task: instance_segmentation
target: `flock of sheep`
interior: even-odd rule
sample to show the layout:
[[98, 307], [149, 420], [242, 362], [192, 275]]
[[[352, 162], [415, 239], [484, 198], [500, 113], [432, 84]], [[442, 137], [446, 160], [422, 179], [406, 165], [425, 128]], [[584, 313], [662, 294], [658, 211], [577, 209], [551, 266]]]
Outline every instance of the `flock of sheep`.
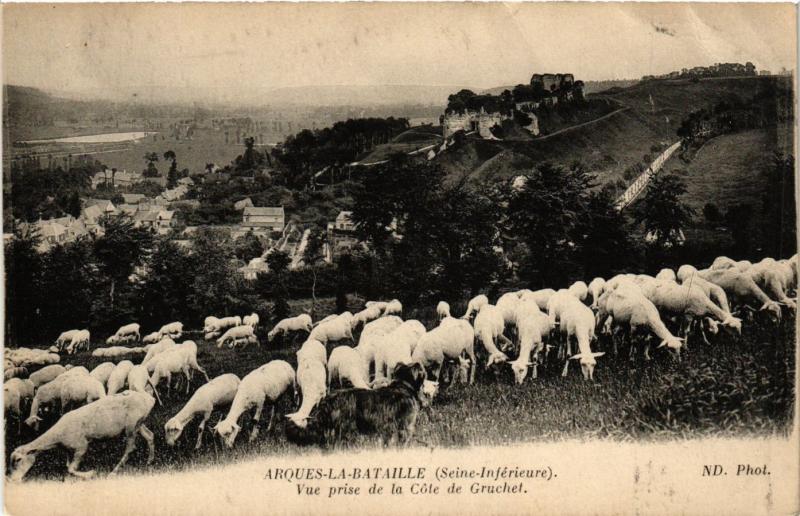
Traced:
[[[316, 406], [335, 387], [374, 389], [390, 385], [396, 365], [420, 363], [428, 374], [417, 401], [426, 406], [435, 398], [440, 380], [473, 383], [480, 360], [486, 370], [510, 366], [518, 385], [529, 375], [536, 379], [539, 368], [554, 350], [566, 376], [571, 362], [578, 361], [584, 378], [592, 381], [600, 352], [592, 349], [599, 333], [610, 335], [615, 354], [620, 344], [644, 343], [644, 357], [649, 360], [652, 341], [678, 356], [692, 334], [707, 342], [706, 332], [716, 334], [720, 329], [741, 334], [743, 315], [758, 311], [779, 322], [783, 308], [796, 309], [793, 297], [797, 283], [797, 255], [783, 261], [766, 258], [757, 264], [720, 257], [703, 271], [686, 264], [675, 272], [665, 268], [655, 276], [622, 274], [609, 279], [595, 278], [588, 285], [580, 280], [566, 289], [522, 290], [503, 294], [492, 305], [484, 294], [471, 299], [462, 318], [452, 318], [447, 302], [437, 304], [438, 326], [428, 331], [419, 320], [403, 320], [400, 301], [368, 302], [362, 312], [331, 315], [314, 324], [307, 314], [282, 320], [267, 334], [268, 341], [295, 332], [309, 332], [297, 355], [297, 368], [282, 360], [273, 360], [240, 378], [230, 373], [210, 379], [197, 360], [198, 345], [189, 339], [177, 344], [183, 333], [183, 325], [176, 321], [141, 339], [138, 324], [124, 325], [91, 355], [110, 358], [93, 369], [60, 365], [58, 351], [73, 353], [88, 343], [88, 330], [72, 330], [59, 336], [52, 350], [6, 349], [5, 396], [6, 423], [11, 416], [21, 425], [23, 404], [30, 400], [30, 412], [24, 423], [38, 431], [42, 409], [60, 407], [61, 418], [38, 438], [13, 450], [10, 479], [21, 479], [31, 468], [39, 452], [60, 445], [75, 451], [67, 471], [83, 478], [93, 473], [77, 470], [90, 440], [125, 435], [126, 449], [114, 472], [124, 465], [139, 435], [148, 442], [150, 462], [154, 455], [153, 434], [144, 424], [156, 402], [160, 403], [159, 388], [166, 392], [184, 382], [187, 396], [194, 372], [204, 375], [206, 383], [197, 389], [181, 410], [164, 427], [167, 445], [175, 445], [187, 424], [200, 418], [196, 448], [200, 448], [205, 426], [214, 410], [230, 405], [228, 413], [213, 429], [230, 448], [241, 430], [239, 422], [243, 413], [254, 411], [249, 439], [256, 439], [265, 403], [271, 406], [268, 429], [272, 427], [276, 401], [287, 392], [302, 398], [297, 411], [285, 416], [303, 429]], [[206, 318], [203, 330], [206, 340], [216, 339], [217, 347], [255, 344], [258, 315]], [[357, 345], [342, 344], [327, 352], [330, 343], [345, 341], [355, 344], [353, 332], [362, 327]], [[141, 340], [144, 347], [119, 346]], [[128, 359], [143, 354], [137, 365]]]

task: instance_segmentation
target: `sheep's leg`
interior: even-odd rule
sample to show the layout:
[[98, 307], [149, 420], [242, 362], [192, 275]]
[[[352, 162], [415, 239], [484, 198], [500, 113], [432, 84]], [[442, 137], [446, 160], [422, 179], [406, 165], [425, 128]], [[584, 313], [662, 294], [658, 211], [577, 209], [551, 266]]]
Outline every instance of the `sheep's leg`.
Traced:
[[566, 377], [568, 373], [568, 368], [570, 359], [568, 357], [565, 361], [564, 366], [561, 377]]
[[271, 403], [271, 410], [270, 417], [267, 428], [266, 432], [269, 432], [272, 428], [274, 419], [275, 411], [275, 405]]
[[111, 475], [115, 475], [120, 468], [126, 463], [130, 454], [136, 447], [136, 439], [137, 435], [135, 429], [126, 435], [126, 444], [124, 452], [120, 460], [117, 464], [112, 470]]
[[199, 424], [199, 430], [196, 444], [194, 449], [200, 449], [202, 442], [202, 438], [204, 431], [205, 425], [211, 415], [211, 411], [203, 412], [203, 417]]
[[650, 354], [651, 342], [649, 337], [648, 337], [645, 342], [644, 347], [644, 357], [646, 361], [650, 361], [651, 359]]
[[253, 418], [253, 428], [249, 440], [251, 442], [255, 440], [258, 435], [259, 431], [259, 426], [261, 414], [265, 400], [261, 400], [261, 402], [257, 406], [256, 411]]
[[83, 457], [88, 449], [88, 440], [83, 439], [75, 447], [72, 459], [67, 466], [69, 473], [80, 478], [91, 478], [94, 474], [94, 470], [83, 472], [78, 470]]
[[148, 454], [147, 465], [151, 464], [154, 459], [155, 451], [154, 440], [154, 436], [153, 432], [148, 429], [144, 424], [141, 424], [138, 430], [139, 434], [144, 438], [147, 443], [148, 447]]
[[186, 381], [186, 394], [188, 395], [190, 391], [191, 382], [190, 379], [190, 369], [188, 365], [185, 365], [183, 369]]
[[469, 383], [470, 385], [474, 384], [477, 365], [477, 360], [475, 355], [474, 350], [470, 349], [468, 353], [470, 360], [470, 374]]
[[510, 339], [509, 339], [504, 335], [501, 332], [498, 336], [498, 340], [502, 342], [500, 347], [504, 351], [508, 350], [509, 348], [513, 346], [513, 344]]
[[195, 369], [201, 373], [204, 377], [206, 381], [206, 382], [210, 382], [210, 379], [205, 369], [200, 366], [199, 365], [196, 360], [194, 360], [192, 366]]

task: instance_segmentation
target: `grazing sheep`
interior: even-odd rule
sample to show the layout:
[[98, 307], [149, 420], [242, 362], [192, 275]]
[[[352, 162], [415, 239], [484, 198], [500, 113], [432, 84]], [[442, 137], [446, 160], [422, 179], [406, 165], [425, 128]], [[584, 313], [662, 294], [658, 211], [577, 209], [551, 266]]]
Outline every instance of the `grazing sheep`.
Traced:
[[12, 378], [4, 382], [4, 397], [3, 395], [5, 420], [7, 424], [9, 418], [12, 416], [17, 419], [18, 427], [18, 431], [21, 424], [22, 416], [22, 403], [32, 400], [34, 396], [35, 386], [30, 380], [25, 380], [18, 378]]
[[667, 281], [677, 282], [677, 277], [675, 272], [671, 269], [667, 268], [662, 268], [659, 272], [655, 277], [655, 279]]
[[125, 325], [119, 328], [116, 333], [107, 339], [107, 344], [110, 345], [116, 344], [125, 341], [131, 341], [135, 342], [140, 340], [140, 325], [137, 323], [130, 323], [132, 324]]
[[598, 301], [603, 291], [605, 284], [605, 280], [600, 277], [596, 277], [589, 283], [588, 288], [590, 295], [591, 293], [592, 298], [591, 309], [597, 309], [598, 305]]
[[4, 368], [4, 380], [8, 380], [14, 378], [19, 378], [28, 375], [28, 369], [25, 367], [15, 366], [11, 365], [11, 366]]
[[147, 352], [141, 363], [142, 364], [146, 364], [152, 360], [153, 358], [162, 353], [177, 346], [177, 345], [173, 339], [169, 337], [165, 337], [156, 344], [151, 346], [147, 351]]
[[554, 289], [546, 288], [524, 294], [521, 298], [522, 301], [533, 300], [539, 307], [543, 311], [547, 309], [547, 306], [550, 299], [556, 292]]
[[716, 270], [722, 270], [732, 268], [736, 268], [736, 261], [728, 257], [724, 256], [720, 256], [715, 259], [712, 263], [709, 269]]
[[52, 381], [68, 370], [64, 366], [57, 364], [53, 364], [45, 367], [29, 375], [29, 379], [33, 384], [35, 388]]
[[779, 303], [794, 309], [796, 305], [795, 301], [788, 297], [784, 289], [784, 284], [783, 277], [776, 262], [771, 259], [766, 259], [747, 269], [746, 272], [766, 294]]
[[114, 363], [110, 362], [103, 362], [90, 371], [90, 376], [98, 380], [101, 384], [106, 385], [111, 374], [116, 367]]
[[61, 333], [55, 342], [55, 346], [60, 349], [64, 349], [64, 347], [70, 343], [77, 333], [78, 333], [82, 330], [77, 329], [73, 329]]
[[106, 396], [106, 392], [102, 383], [94, 377], [86, 375], [76, 375], [72, 376], [68, 376], [61, 385], [60, 395], [61, 411], [62, 414], [68, 412], [68, 408], [77, 404], [81, 405], [92, 402]]
[[781, 319], [782, 312], [779, 303], [769, 298], [757, 284], [750, 275], [739, 271], [730, 267], [729, 269], [717, 270], [713, 269], [698, 271], [699, 276], [719, 286], [724, 289], [733, 307], [734, 302], [741, 307], [751, 309], [749, 303], [755, 302], [755, 306], [759, 306], [758, 310], [772, 314], [777, 320]]
[[152, 462], [155, 453], [152, 432], [143, 424], [154, 406], [154, 399], [148, 395], [129, 391], [124, 393], [106, 397], [66, 414], [45, 433], [30, 443], [17, 447], [11, 455], [10, 480], [19, 482], [34, 464], [38, 453], [61, 446], [73, 451], [73, 458], [68, 464], [68, 473], [83, 478], [93, 477], [94, 471], [81, 472], [77, 470], [87, 450], [90, 440], [112, 438], [124, 433], [126, 440], [126, 446], [122, 458], [112, 471], [114, 475], [125, 463], [129, 455], [136, 448], [136, 434], [141, 435], [147, 442], [149, 450], [148, 464]]
[[152, 385], [146, 366], [140, 364], [133, 367], [130, 370], [127, 377], [127, 381], [128, 389], [132, 391], [144, 393], [155, 397], [159, 404], [162, 405], [160, 398], [154, 385]]
[[325, 321], [314, 328], [309, 335], [309, 339], [317, 340], [325, 344], [346, 339], [353, 341], [351, 318], [347, 317], [343, 314], [333, 319]]
[[260, 319], [257, 313], [250, 313], [252, 314], [242, 317], [242, 324], [250, 326], [255, 330], [256, 330], [259, 323]]
[[364, 359], [364, 363], [365, 369], [369, 372], [371, 365], [374, 361], [377, 348], [377, 344], [383, 336], [393, 331], [402, 324], [403, 320], [396, 316], [384, 316], [365, 325], [360, 336], [358, 345], [356, 348]]
[[571, 285], [568, 290], [572, 295], [581, 301], [585, 301], [588, 294], [588, 287], [585, 282], [581, 281], [577, 281]]
[[521, 302], [515, 313], [520, 348], [517, 359], [509, 363], [515, 376], [515, 380], [518, 384], [522, 384], [531, 366], [533, 379], [538, 377], [538, 365], [540, 361], [540, 355], [544, 349], [544, 340], [553, 328], [549, 323], [549, 317], [540, 311], [537, 304], [533, 301]]
[[330, 389], [334, 379], [338, 380], [339, 384], [343, 385], [343, 380], [347, 380], [354, 388], [369, 388], [368, 381], [368, 370], [364, 366], [364, 358], [361, 354], [358, 349], [347, 346], [337, 346], [331, 353], [327, 364], [328, 374], [327, 382]]
[[146, 354], [146, 349], [142, 347], [132, 347], [130, 348], [122, 346], [112, 346], [110, 347], [96, 348], [92, 353], [93, 357], [103, 358], [118, 359], [138, 354]]
[[700, 288], [705, 292], [707, 296], [725, 312], [731, 312], [730, 307], [725, 290], [721, 287], [703, 278], [698, 274], [697, 269], [690, 265], [683, 265], [678, 269], [677, 278], [681, 284], [686, 284]]
[[499, 350], [495, 344], [495, 338], [500, 340], [510, 347], [511, 343], [503, 334], [504, 326], [504, 318], [502, 312], [494, 305], [486, 304], [482, 306], [475, 319], [474, 330], [475, 336], [480, 340], [488, 354], [486, 368], [488, 369], [492, 364], [506, 362], [508, 359], [507, 355]]
[[440, 321], [445, 318], [451, 317], [450, 312], [450, 307], [448, 303], [444, 301], [440, 301], [437, 305], [437, 315]]
[[446, 359], [457, 360], [465, 378], [469, 371], [469, 384], [474, 383], [477, 361], [474, 350], [474, 342], [475, 336], [473, 328], [468, 321], [461, 319], [445, 318], [439, 326], [421, 336], [412, 354], [412, 361], [421, 364], [425, 369], [435, 364], [439, 365], [435, 380], [440, 381], [444, 363]]
[[481, 308], [485, 305], [489, 303], [488, 297], [486, 295], [480, 294], [471, 299], [468, 304], [467, 309], [465, 313], [462, 317], [462, 319], [470, 320], [473, 314], [479, 312]]
[[72, 354], [78, 351], [82, 348], [88, 350], [90, 346], [90, 332], [84, 329], [77, 332], [73, 337], [67, 349], [67, 354]]
[[163, 325], [158, 332], [161, 338], [168, 337], [174, 339], [181, 338], [183, 331], [183, 324], [180, 322], [173, 322]]
[[201, 372], [208, 383], [209, 378], [205, 370], [197, 363], [197, 346], [194, 341], [188, 340], [163, 353], [159, 356], [151, 377], [150, 382], [154, 389], [155, 389], [162, 378], [166, 378], [167, 384], [167, 391], [169, 391], [172, 374], [183, 372], [186, 379], [186, 394], [189, 392], [191, 378], [190, 371], [195, 370]]
[[[618, 327], [627, 326], [630, 337], [642, 330], [654, 333], [661, 341], [658, 347], [666, 346], [678, 355], [683, 344], [683, 339], [674, 336], [667, 328], [663, 322], [656, 307], [639, 289], [621, 287], [606, 294], [601, 298], [597, 320], [599, 324], [604, 324], [609, 316], [609, 322]], [[645, 345], [645, 359], [649, 360], [649, 343]], [[615, 354], [616, 352], [616, 340], [614, 340]]]
[[368, 307], [354, 315], [351, 322], [351, 326], [354, 330], [360, 325], [364, 324], [364, 325], [371, 321], [378, 319], [382, 314], [382, 310], [378, 306], [375, 305]]
[[303, 360], [317, 360], [323, 364], [327, 364], [327, 352], [324, 344], [314, 339], [308, 338], [303, 344], [296, 354], [298, 363]]
[[503, 314], [504, 323], [506, 326], [515, 324], [515, 315], [517, 306], [521, 301], [515, 292], [509, 292], [499, 297], [495, 305]]
[[111, 395], [115, 394], [123, 389], [127, 382], [127, 379], [130, 372], [134, 365], [130, 360], [123, 360], [117, 364], [107, 380], [107, 395]]
[[383, 313], [384, 316], [392, 315], [396, 315], [401, 316], [403, 311], [402, 305], [400, 301], [396, 299], [394, 299], [388, 302]]
[[778, 260], [775, 265], [776, 270], [780, 276], [782, 283], [783, 290], [788, 293], [796, 291], [797, 285], [797, 264], [791, 260]]
[[23, 367], [34, 366], [42, 366], [52, 364], [56, 364], [61, 361], [59, 355], [42, 349], [33, 349], [21, 347], [19, 348], [5, 348], [5, 355], [6, 367], [13, 366], [19, 366]]
[[325, 362], [321, 362], [312, 356], [306, 355], [305, 357], [299, 358], [296, 378], [302, 397], [302, 401], [299, 409], [295, 412], [285, 416], [300, 428], [305, 428], [311, 412], [324, 397], [327, 393], [327, 379]]
[[59, 375], [51, 381], [38, 387], [35, 394], [31, 407], [29, 417], [24, 421], [27, 425], [38, 431], [39, 424], [42, 420], [38, 412], [45, 407], [52, 408], [55, 403], [61, 401], [61, 390], [64, 382], [73, 377], [78, 376], [89, 375], [88, 370], [83, 366], [73, 368]]
[[377, 308], [383, 313], [389, 303], [385, 301], [367, 301], [365, 304], [365, 308], [370, 308], [375, 307]]
[[[560, 331], [566, 338], [566, 344], [567, 350], [565, 364], [562, 376], [566, 376], [570, 360], [579, 360], [584, 380], [593, 380], [593, 374], [596, 363], [596, 358], [603, 355], [603, 352], [591, 352], [591, 341], [594, 340], [595, 320], [594, 314], [590, 308], [585, 305], [575, 297], [565, 302], [560, 315], [561, 320]], [[576, 338], [579, 352], [571, 357], [571, 338]]]
[[290, 332], [302, 331], [311, 332], [313, 327], [311, 316], [307, 314], [301, 314], [295, 317], [285, 318], [278, 322], [272, 330], [268, 334], [267, 339], [270, 343], [277, 335], [284, 335]]
[[560, 325], [560, 315], [564, 308], [570, 305], [572, 300], [577, 299], [573, 293], [566, 289], [561, 289], [550, 297], [547, 304], [546, 309], [549, 319], [549, 324], [553, 327]]
[[228, 448], [232, 448], [235, 440], [241, 428], [237, 423], [241, 415], [248, 410], [255, 409], [250, 437], [250, 441], [254, 440], [259, 432], [259, 424], [264, 404], [268, 398], [272, 407], [268, 425], [267, 432], [271, 429], [275, 408], [274, 403], [287, 389], [295, 387], [295, 372], [287, 362], [280, 360], [274, 360], [251, 372], [242, 379], [227, 416], [215, 426], [215, 430], [223, 439]]
[[144, 337], [142, 340], [143, 345], [144, 344], [154, 344], [161, 340], [161, 336], [160, 336], [159, 332], [152, 332]]
[[250, 343], [257, 342], [253, 327], [246, 325], [241, 325], [229, 329], [219, 338], [217, 340], [217, 348], [221, 348], [226, 342], [230, 341], [229, 347], [233, 347], [240, 343], [244, 343], [245, 348]]
[[202, 442], [202, 438], [206, 423], [215, 409], [232, 403], [240, 383], [240, 379], [235, 374], [224, 374], [199, 387], [183, 408], [165, 424], [165, 436], [168, 446], [174, 446], [186, 425], [199, 415], [203, 416], [200, 422], [195, 449], [200, 449]]
[[420, 338], [426, 331], [425, 327], [417, 320], [408, 320], [390, 332], [378, 339], [375, 345], [375, 377], [392, 379], [392, 374], [397, 363], [410, 364], [412, 359], [412, 353]]

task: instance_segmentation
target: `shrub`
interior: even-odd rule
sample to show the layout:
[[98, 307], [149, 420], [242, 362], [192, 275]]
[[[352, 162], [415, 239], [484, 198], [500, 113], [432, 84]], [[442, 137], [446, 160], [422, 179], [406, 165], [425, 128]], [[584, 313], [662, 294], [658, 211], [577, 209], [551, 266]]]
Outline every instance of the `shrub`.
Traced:
[[711, 203], [706, 203], [703, 209], [703, 213], [706, 220], [710, 223], [719, 223], [722, 219], [722, 214], [719, 209], [715, 204]]

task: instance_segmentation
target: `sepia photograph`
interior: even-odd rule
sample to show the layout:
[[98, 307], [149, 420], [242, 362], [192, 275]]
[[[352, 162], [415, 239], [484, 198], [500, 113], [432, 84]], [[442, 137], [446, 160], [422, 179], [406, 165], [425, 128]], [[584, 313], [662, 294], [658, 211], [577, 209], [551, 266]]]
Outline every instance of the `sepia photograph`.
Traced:
[[789, 3], [485, 2], [178, 3], [19, 3], [2, 5], [2, 42], [4, 511], [8, 514], [435, 514], [797, 514], [800, 510], [800, 459], [796, 388], [798, 278], [795, 144], [797, 8]]

